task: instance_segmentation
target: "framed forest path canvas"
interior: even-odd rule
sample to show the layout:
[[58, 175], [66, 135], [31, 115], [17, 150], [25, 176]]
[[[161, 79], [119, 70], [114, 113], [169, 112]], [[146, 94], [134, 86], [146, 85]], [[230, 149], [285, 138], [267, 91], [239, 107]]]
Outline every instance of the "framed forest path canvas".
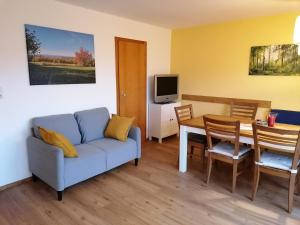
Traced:
[[257, 46], [251, 48], [249, 67], [249, 75], [268, 76], [300, 76], [300, 57], [298, 54], [298, 45], [290, 44], [285, 44], [283, 45]]

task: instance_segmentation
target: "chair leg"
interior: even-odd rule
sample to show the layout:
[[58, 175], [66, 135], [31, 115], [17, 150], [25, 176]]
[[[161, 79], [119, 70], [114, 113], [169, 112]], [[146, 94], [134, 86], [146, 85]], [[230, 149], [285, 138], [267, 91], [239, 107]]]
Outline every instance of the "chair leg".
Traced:
[[289, 187], [288, 202], [288, 212], [290, 213], [292, 212], [293, 204], [293, 200], [294, 194], [295, 184], [296, 174], [292, 173], [289, 180]]
[[254, 175], [253, 184], [252, 198], [252, 202], [255, 199], [258, 188], [259, 181], [260, 179], [260, 175], [259, 166], [257, 165], [255, 165]]
[[57, 191], [57, 197], [58, 201], [62, 201], [62, 199], [63, 191]]
[[205, 163], [205, 149], [203, 146], [202, 157], [202, 168], [204, 171]]
[[236, 185], [237, 174], [238, 160], [233, 160], [233, 167], [232, 182], [232, 193], [236, 192], [235, 191]]
[[190, 143], [189, 145], [190, 153], [190, 158], [192, 158], [194, 151], [194, 145], [193, 147]]
[[139, 159], [137, 157], [135, 160], [135, 166], [138, 166]]
[[37, 176], [32, 173], [32, 178], [33, 182], [36, 182], [38, 180]]
[[220, 162], [217, 160], [213, 160], [213, 162], [217, 170], [219, 170], [219, 166]]
[[207, 178], [206, 183], [209, 184], [210, 176], [211, 175], [212, 163], [211, 153], [208, 153], [208, 157], [207, 172]]
[[295, 187], [295, 194], [298, 195], [300, 194], [300, 180], [299, 171], [296, 176]]
[[252, 171], [254, 171], [255, 171], [255, 160], [254, 151], [252, 151], [250, 152], [249, 163], [249, 170], [251, 171], [249, 174], [250, 176], [250, 180], [253, 180], [254, 178], [254, 172], [252, 174]]

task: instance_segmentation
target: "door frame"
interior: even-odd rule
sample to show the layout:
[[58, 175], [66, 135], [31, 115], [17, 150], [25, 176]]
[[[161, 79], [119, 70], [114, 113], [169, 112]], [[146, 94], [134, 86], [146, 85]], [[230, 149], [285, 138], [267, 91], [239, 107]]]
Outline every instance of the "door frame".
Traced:
[[145, 88], [146, 86], [145, 93], [145, 115], [145, 137], [141, 137], [143, 138], [141, 139], [145, 138], [146, 141], [147, 135], [147, 126], [148, 128], [147, 119], [147, 102], [148, 104], [147, 95], [148, 86], [147, 75], [147, 64], [148, 60], [147, 55], [147, 41], [143, 41], [139, 40], [126, 38], [115, 36], [115, 57], [116, 77], [116, 91], [117, 103], [116, 101], [117, 107], [117, 113], [119, 116], [120, 112], [120, 90], [119, 77], [120, 79], [119, 70], [119, 41], [124, 41], [138, 43], [145, 44], [146, 49], [145, 50], [145, 72], [146, 70], [145, 77]]

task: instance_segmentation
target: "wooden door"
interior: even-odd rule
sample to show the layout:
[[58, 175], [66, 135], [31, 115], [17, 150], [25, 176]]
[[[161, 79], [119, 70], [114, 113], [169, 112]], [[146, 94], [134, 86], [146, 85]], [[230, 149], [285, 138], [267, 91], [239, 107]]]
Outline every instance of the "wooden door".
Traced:
[[118, 114], [121, 116], [134, 116], [136, 119], [136, 125], [140, 127], [141, 131], [142, 141], [146, 141], [146, 90], [147, 52], [147, 42], [115, 37], [116, 57], [116, 64], [117, 86], [117, 104]]

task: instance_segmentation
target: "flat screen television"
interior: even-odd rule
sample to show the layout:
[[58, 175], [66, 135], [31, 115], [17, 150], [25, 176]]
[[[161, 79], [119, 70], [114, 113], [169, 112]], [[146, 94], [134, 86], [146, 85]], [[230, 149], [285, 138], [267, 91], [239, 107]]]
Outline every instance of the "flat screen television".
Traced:
[[178, 76], [177, 74], [173, 74], [165, 75], [161, 74], [163, 75], [155, 75], [154, 78], [154, 102], [157, 103], [164, 103], [173, 102], [177, 100], [178, 96]]

